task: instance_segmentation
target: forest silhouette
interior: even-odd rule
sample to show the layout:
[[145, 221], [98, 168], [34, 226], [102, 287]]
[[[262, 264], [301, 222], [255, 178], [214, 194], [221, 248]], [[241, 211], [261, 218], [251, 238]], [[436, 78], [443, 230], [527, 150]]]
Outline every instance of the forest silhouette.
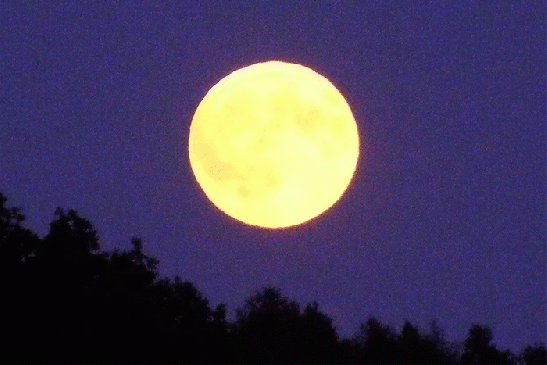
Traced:
[[23, 226], [24, 216], [19, 208], [8, 207], [6, 197], [0, 193], [0, 328], [3, 334], [0, 344], [1, 362], [110, 363], [282, 363], [429, 364], [546, 364], [547, 353], [544, 344], [529, 345], [518, 354], [500, 350], [493, 343], [492, 331], [485, 325], [473, 324], [464, 343], [457, 344], [446, 341], [442, 330], [432, 321], [429, 333], [421, 333], [418, 328], [407, 321], [399, 334], [375, 318], [370, 318], [360, 325], [358, 333], [351, 338], [340, 338], [330, 318], [319, 310], [317, 302], [309, 303], [305, 307], [285, 297], [278, 288], [264, 287], [248, 298], [238, 310], [234, 321], [228, 321], [224, 303], [213, 309], [194, 285], [177, 277], [173, 279], [158, 277], [158, 260], [145, 254], [141, 240], [133, 237], [129, 251], [100, 252], [98, 237], [91, 223], [72, 210], [57, 209], [48, 234], [43, 239]]

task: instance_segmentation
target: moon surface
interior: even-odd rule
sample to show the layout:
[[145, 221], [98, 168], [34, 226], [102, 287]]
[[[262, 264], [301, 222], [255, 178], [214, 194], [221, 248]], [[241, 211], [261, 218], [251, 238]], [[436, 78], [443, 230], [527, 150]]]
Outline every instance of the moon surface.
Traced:
[[189, 140], [189, 159], [196, 180], [213, 204], [228, 215], [247, 224], [267, 228], [279, 228], [297, 225], [312, 219], [330, 208], [344, 193], [356, 169], [359, 152], [359, 138], [357, 126], [349, 105], [339, 91], [324, 77], [309, 68], [300, 65], [276, 61], [269, 61], [242, 68], [233, 72], [221, 80], [209, 90], [197, 108], [190, 127]]

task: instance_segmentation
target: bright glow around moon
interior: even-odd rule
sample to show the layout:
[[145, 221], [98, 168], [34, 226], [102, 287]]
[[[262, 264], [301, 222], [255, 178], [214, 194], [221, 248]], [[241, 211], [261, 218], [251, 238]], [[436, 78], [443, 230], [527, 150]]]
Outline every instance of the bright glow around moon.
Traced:
[[341, 196], [347, 187], [356, 169], [359, 151], [359, 140], [357, 126], [349, 106], [338, 90], [324, 77], [304, 66], [275, 61], [250, 65], [231, 73], [211, 88], [197, 108], [190, 128], [189, 145], [189, 156], [192, 169], [199, 184], [209, 199], [221, 210], [230, 216], [247, 224], [269, 228], [281, 228], [300, 224], [317, 216], [333, 205]]

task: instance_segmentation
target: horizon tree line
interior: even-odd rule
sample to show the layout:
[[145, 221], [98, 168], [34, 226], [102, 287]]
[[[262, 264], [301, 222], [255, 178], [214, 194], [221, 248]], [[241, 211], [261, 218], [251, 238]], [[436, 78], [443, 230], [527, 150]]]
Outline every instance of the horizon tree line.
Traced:
[[101, 251], [97, 234], [91, 223], [72, 210], [57, 209], [48, 234], [41, 238], [23, 226], [25, 218], [20, 209], [6, 206], [6, 197], [0, 193], [0, 330], [4, 333], [0, 342], [0, 361], [21, 363], [36, 362], [83, 363], [125, 362], [140, 363], [335, 363], [374, 364], [547, 364], [547, 352], [544, 344], [529, 345], [518, 354], [495, 348], [491, 328], [478, 324], [472, 325], [464, 342], [459, 345], [446, 341], [442, 329], [432, 322], [430, 332], [425, 334], [407, 320], [399, 333], [374, 317], [359, 325], [359, 330], [352, 338], [340, 338], [330, 317], [320, 311], [316, 301], [303, 306], [284, 296], [277, 287], [264, 287], [246, 300], [243, 306], [236, 310], [236, 320], [227, 320], [225, 303], [211, 308], [208, 301], [193, 284], [178, 277], [173, 279], [158, 277], [158, 260], [145, 254], [141, 240], [133, 237], [129, 251]]

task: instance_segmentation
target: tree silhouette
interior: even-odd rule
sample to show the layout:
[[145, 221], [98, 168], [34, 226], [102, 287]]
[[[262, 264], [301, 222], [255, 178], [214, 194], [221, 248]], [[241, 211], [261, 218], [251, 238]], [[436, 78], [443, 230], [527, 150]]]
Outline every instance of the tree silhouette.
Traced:
[[[90, 222], [78, 216], [72, 209], [66, 213], [60, 208], [55, 211], [55, 219], [50, 225], [50, 232], [41, 240], [20, 226], [24, 218], [17, 209], [4, 207], [6, 199], [2, 196], [0, 228], [0, 248], [5, 265], [1, 284], [4, 296], [1, 305], [2, 332], [9, 334], [9, 340], [4, 340], [1, 346], [2, 354], [18, 354], [17, 361], [88, 362], [193, 362], [219, 359], [217, 348], [221, 343], [225, 351], [227, 327], [224, 306], [219, 306], [214, 312], [209, 309], [207, 301], [191, 283], [183, 282], [177, 277], [173, 284], [167, 279], [158, 279], [157, 267], [158, 261], [144, 253], [142, 240], [136, 238], [132, 239], [132, 249], [128, 251], [100, 252], [98, 237]], [[34, 350], [19, 352], [22, 344]], [[209, 342], [216, 335], [216, 343]], [[19, 275], [13, 276], [18, 268]]]
[[390, 327], [383, 324], [376, 318], [369, 318], [365, 324], [361, 324], [359, 332], [353, 338], [341, 340], [339, 361], [346, 363], [362, 363], [366, 364], [389, 363], [420, 364], [448, 364], [457, 363], [457, 357], [455, 352], [449, 348], [443, 336], [442, 331], [433, 321], [431, 325], [431, 333], [427, 335], [422, 335], [417, 328], [408, 321], [406, 321], [399, 336]]
[[523, 364], [529, 365], [536, 364], [547, 364], [547, 351], [544, 344], [537, 344], [533, 346], [527, 346], [520, 355], [519, 357]]
[[426, 343], [420, 334], [417, 328], [413, 326], [410, 322], [406, 321], [404, 325], [399, 339], [400, 359], [409, 364], [427, 363], [430, 361], [424, 361], [424, 353], [426, 353]]
[[280, 362], [285, 363], [320, 362], [324, 363], [335, 360], [335, 354], [337, 343], [337, 335], [330, 318], [319, 311], [317, 303], [309, 304], [302, 314], [297, 303], [282, 296], [280, 290], [276, 288], [268, 287], [246, 301], [245, 307], [237, 311], [237, 321], [234, 326], [233, 332], [236, 338], [237, 351], [241, 362], [265, 363]]
[[359, 333], [356, 337], [356, 343], [359, 348], [358, 355], [360, 363], [388, 364], [398, 363], [397, 350], [397, 339], [395, 334], [391, 328], [380, 323], [380, 321], [375, 318], [371, 318], [367, 320], [366, 324], [361, 324]]
[[28, 333], [24, 328], [32, 328], [29, 316], [33, 305], [32, 294], [28, 284], [32, 276], [28, 269], [28, 262], [35, 253], [36, 248], [40, 242], [39, 238], [21, 225], [25, 218], [18, 208], [10, 208], [5, 205], [7, 198], [0, 192], [0, 325], [0, 329], [4, 335], [0, 343], [0, 351], [4, 354], [15, 353], [21, 344], [25, 343]]
[[144, 241], [133, 237], [129, 251], [101, 252], [98, 237], [91, 223], [72, 210], [57, 209], [48, 234], [42, 239], [21, 225], [25, 218], [18, 209], [6, 206], [7, 199], [0, 193], [0, 334], [0, 353], [4, 362], [41, 362], [208, 363], [331, 363], [488, 364], [545, 364], [547, 355], [544, 345], [527, 346], [517, 358], [508, 351], [499, 351], [492, 343], [492, 331], [487, 327], [475, 324], [470, 329], [460, 359], [444, 339], [442, 330], [433, 321], [430, 334], [423, 334], [407, 320], [399, 334], [375, 318], [368, 319], [353, 338], [339, 339], [331, 319], [319, 310], [317, 302], [309, 303], [302, 309], [298, 303], [283, 296], [278, 288], [266, 287], [248, 299], [236, 313], [236, 320], [231, 323], [226, 320], [226, 306], [222, 303], [212, 310], [207, 300], [192, 283], [179, 279], [160, 278], [157, 269], [159, 262], [145, 253]]
[[338, 337], [336, 330], [332, 324], [332, 319], [318, 310], [318, 303], [314, 301], [313, 303], [307, 305], [301, 317], [302, 335], [302, 356], [301, 361], [311, 363], [323, 363], [336, 362], [339, 356], [338, 341]]
[[263, 290], [247, 300], [244, 307], [237, 311], [237, 322], [234, 328], [240, 361], [245, 362], [259, 362], [263, 363], [282, 362], [295, 362], [296, 334], [297, 323], [300, 313], [299, 305], [295, 302], [290, 301], [283, 297], [278, 289], [269, 287]]
[[20, 209], [15, 207], [9, 208], [5, 205], [7, 198], [0, 192], [0, 272], [2, 275], [9, 274], [14, 274], [14, 270], [17, 271], [21, 270], [23, 264], [34, 252], [39, 242], [39, 238], [33, 233], [20, 224], [25, 220], [25, 216], [20, 213]]
[[410, 364], [431, 364], [450, 363], [455, 362], [455, 355], [447, 347], [441, 332], [435, 322], [431, 323], [432, 333], [426, 336], [422, 336], [419, 332], [417, 328], [406, 320], [398, 340], [398, 350], [399, 358], [398, 362]]
[[462, 355], [461, 360], [462, 364], [511, 364], [515, 362], [512, 355], [509, 351], [502, 352], [498, 350], [492, 345], [489, 343], [493, 340], [492, 331], [487, 327], [475, 324], [469, 330], [468, 338], [465, 341], [465, 351]]
[[423, 362], [426, 363], [445, 363], [449, 364], [456, 363], [458, 360], [457, 351], [444, 339], [444, 330], [438, 326], [437, 322], [435, 320], [430, 323], [430, 333], [423, 337], [425, 344], [424, 354], [426, 355]]
[[167, 310], [172, 320], [174, 338], [178, 345], [184, 362], [198, 362], [200, 356], [205, 358], [211, 354], [207, 352], [208, 338], [210, 328], [209, 324], [212, 317], [212, 312], [209, 307], [206, 299], [202, 297], [198, 290], [190, 282], [182, 282], [179, 278], [175, 278], [175, 282], [170, 284], [170, 296], [167, 301]]

